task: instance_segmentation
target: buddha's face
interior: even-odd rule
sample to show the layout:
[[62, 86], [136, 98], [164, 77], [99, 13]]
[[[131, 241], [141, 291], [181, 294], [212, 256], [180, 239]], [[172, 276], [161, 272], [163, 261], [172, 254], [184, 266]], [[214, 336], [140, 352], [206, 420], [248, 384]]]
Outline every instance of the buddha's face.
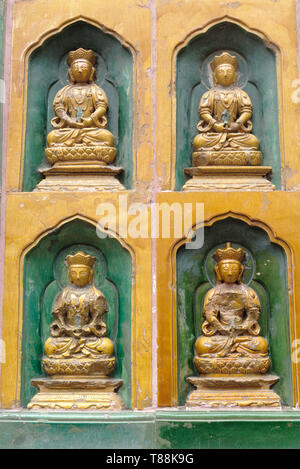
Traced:
[[69, 278], [70, 282], [75, 284], [76, 286], [80, 287], [84, 287], [86, 284], [90, 282], [91, 278], [91, 272], [92, 274], [90, 267], [89, 267], [85, 265], [74, 265], [69, 268]]
[[92, 70], [92, 65], [89, 61], [82, 59], [78, 59], [71, 64], [71, 72], [75, 83], [88, 83], [91, 76]]
[[236, 79], [236, 74], [235, 70], [233, 66], [229, 64], [222, 64], [217, 67], [215, 71], [215, 81], [222, 86], [229, 86], [234, 83], [235, 83]]
[[226, 283], [232, 284], [237, 282], [240, 278], [242, 266], [240, 262], [233, 260], [227, 260], [219, 262], [218, 266], [219, 274], [222, 280]]

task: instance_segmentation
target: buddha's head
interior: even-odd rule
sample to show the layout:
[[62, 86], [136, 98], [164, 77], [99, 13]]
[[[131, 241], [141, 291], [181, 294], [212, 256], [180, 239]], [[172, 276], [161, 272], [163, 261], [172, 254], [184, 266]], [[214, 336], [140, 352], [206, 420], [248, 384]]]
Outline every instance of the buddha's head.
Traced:
[[231, 284], [236, 283], [241, 283], [241, 279], [244, 269], [244, 268], [240, 262], [233, 260], [230, 259], [219, 262], [216, 268], [218, 272], [218, 275], [221, 281], [222, 282]]
[[236, 57], [229, 54], [229, 53], [225, 52], [219, 56], [215, 56], [212, 62], [211, 61], [211, 66], [213, 73], [214, 84], [223, 86], [227, 87], [236, 83], [237, 78], [237, 74], [238, 62]]
[[68, 266], [68, 270], [69, 282], [76, 285], [78, 287], [83, 287], [88, 284], [92, 284], [94, 271], [93, 269], [96, 259], [92, 256], [86, 255], [82, 252], [78, 252], [74, 255], [67, 255], [66, 260]]
[[214, 257], [218, 263], [215, 267], [215, 271], [218, 283], [223, 283], [232, 284], [236, 283], [240, 284], [242, 282], [242, 278], [244, 270], [244, 266], [241, 264], [245, 254], [244, 251], [240, 248], [236, 250], [231, 247], [231, 243], [227, 243], [225, 249], [219, 249], [214, 253]]
[[94, 80], [95, 70], [94, 66], [96, 62], [96, 57], [92, 50], [86, 50], [81, 48], [74, 51], [69, 52], [67, 62], [70, 67], [68, 72], [72, 84], [79, 83], [92, 83]]

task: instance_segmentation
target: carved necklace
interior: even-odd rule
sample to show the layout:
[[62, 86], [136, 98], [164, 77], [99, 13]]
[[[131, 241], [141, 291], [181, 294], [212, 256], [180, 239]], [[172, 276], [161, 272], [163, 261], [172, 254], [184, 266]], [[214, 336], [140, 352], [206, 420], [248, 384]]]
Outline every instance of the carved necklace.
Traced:
[[222, 103], [226, 109], [229, 109], [232, 104], [232, 103], [234, 99], [234, 94], [230, 96], [229, 93], [221, 92], [220, 93]]
[[[83, 112], [87, 110], [90, 104], [90, 101], [88, 97], [87, 99], [84, 95], [82, 99], [78, 99], [77, 98], [76, 96], [74, 92], [74, 94], [70, 96], [70, 102], [72, 106], [73, 110], [76, 110], [80, 106]], [[81, 98], [81, 96], [79, 97]]]
[[82, 93], [82, 88], [75, 88], [72, 96], [77, 104], [80, 105], [82, 105], [87, 98], [85, 93]]
[[84, 308], [85, 305], [84, 304], [85, 294], [81, 294], [78, 299], [76, 294], [71, 293], [71, 309], [74, 314], [80, 314]]

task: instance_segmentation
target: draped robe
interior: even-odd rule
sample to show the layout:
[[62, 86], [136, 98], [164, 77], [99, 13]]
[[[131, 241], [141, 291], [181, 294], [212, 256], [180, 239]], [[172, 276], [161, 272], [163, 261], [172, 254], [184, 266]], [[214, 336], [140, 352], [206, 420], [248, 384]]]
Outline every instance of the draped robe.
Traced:
[[[260, 305], [259, 300], [254, 290], [244, 284], [230, 284], [221, 283], [207, 293], [204, 301], [203, 314], [205, 319], [202, 325], [202, 329], [203, 335], [198, 338], [195, 345], [197, 354], [203, 356], [230, 356], [235, 355], [248, 356], [254, 355], [267, 356], [268, 352], [268, 345], [266, 341], [263, 337], [259, 336], [260, 328], [258, 321], [260, 313]], [[214, 323], [214, 319], [218, 320], [222, 326], [229, 326], [230, 330], [226, 333], [219, 331]], [[246, 324], [248, 327], [244, 330], [239, 330], [239, 327]]]
[[113, 343], [109, 338], [104, 337], [107, 331], [106, 325], [103, 320], [103, 316], [108, 309], [108, 304], [103, 293], [94, 286], [89, 286], [81, 288], [69, 285], [60, 292], [55, 299], [52, 312], [54, 320], [50, 327], [50, 335], [45, 344], [45, 354], [50, 358], [65, 358], [74, 357], [78, 358], [89, 357], [96, 358], [103, 354], [112, 356], [113, 352]]
[[[48, 147], [61, 146], [72, 146], [77, 145], [92, 146], [99, 145], [114, 146], [114, 139], [112, 134], [105, 128], [107, 121], [105, 116], [97, 118], [97, 110], [101, 108], [107, 110], [108, 101], [105, 93], [97, 84], [94, 83], [81, 86], [74, 84], [68, 85], [61, 89], [56, 95], [53, 103], [53, 107], [56, 117], [52, 119], [51, 123], [55, 129], [48, 134], [47, 139]], [[69, 127], [61, 118], [64, 114], [74, 119], [78, 118], [78, 109], [83, 117], [92, 118], [94, 126], [81, 128]]]
[[229, 115], [228, 122], [235, 122], [242, 113], [246, 112], [252, 114], [252, 104], [250, 99], [246, 92], [237, 87], [222, 88], [220, 87], [215, 87], [203, 94], [199, 106], [199, 111], [200, 121], [197, 127], [199, 131], [199, 135], [194, 138], [194, 151], [205, 150], [213, 150], [217, 151], [225, 148], [240, 150], [257, 150], [259, 146], [258, 140], [254, 135], [250, 133], [252, 129], [252, 125], [251, 121], [246, 122], [237, 132], [217, 132], [212, 129], [213, 125], [206, 122], [202, 117], [208, 114], [219, 123], [222, 123], [222, 114], [227, 110]]

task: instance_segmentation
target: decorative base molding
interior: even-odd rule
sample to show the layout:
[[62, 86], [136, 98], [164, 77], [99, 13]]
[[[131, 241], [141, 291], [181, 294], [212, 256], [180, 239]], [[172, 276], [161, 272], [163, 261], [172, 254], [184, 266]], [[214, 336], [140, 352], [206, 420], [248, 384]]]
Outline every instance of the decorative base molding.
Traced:
[[250, 150], [241, 150], [227, 149], [229, 150], [210, 151], [206, 150], [202, 151], [197, 151], [193, 152], [192, 157], [193, 166], [197, 167], [206, 165], [227, 166], [227, 165], [238, 166], [244, 165], [259, 166], [262, 161], [262, 154], [260, 151]]
[[62, 409], [67, 410], [99, 410], [103, 411], [112, 410], [120, 410], [125, 409], [125, 405], [117, 393], [117, 389], [123, 385], [123, 380], [116, 379], [91, 377], [85, 378], [65, 377], [56, 379], [50, 378], [32, 379], [31, 384], [40, 390], [32, 399], [27, 407], [32, 410], [41, 410], [43, 409], [56, 410]]
[[74, 161], [72, 162], [59, 162], [49, 169], [43, 170], [40, 172], [46, 177], [37, 186], [33, 191], [84, 191], [88, 192], [95, 191], [122, 191], [126, 189], [124, 187], [117, 178], [123, 170], [123, 168], [106, 165], [97, 161]]
[[181, 190], [185, 191], [195, 192], [200, 191], [270, 191], [275, 190], [275, 186], [265, 177], [272, 171], [272, 167], [262, 166], [202, 166], [198, 167], [185, 168], [185, 174], [191, 177], [185, 184]]
[[205, 374], [233, 374], [265, 374], [269, 370], [270, 364], [270, 357], [268, 356], [262, 357], [254, 355], [250, 357], [212, 357], [194, 356], [194, 362], [195, 366], [200, 375]]
[[60, 146], [55, 146], [46, 148], [45, 151], [46, 157], [50, 164], [56, 163], [60, 161], [64, 162], [77, 161], [99, 161], [105, 164], [112, 164], [115, 159], [117, 151], [115, 147], [101, 146], [89, 146], [77, 145], [72, 147]]
[[116, 363], [116, 358], [112, 357], [90, 358], [91, 357], [77, 359], [75, 358], [69, 358], [65, 359], [59, 358], [52, 358], [44, 357], [42, 360], [42, 365], [44, 370], [46, 374], [50, 376], [63, 375], [67, 376], [74, 375], [82, 377], [82, 376], [91, 375], [95, 374], [100, 375], [107, 377], [114, 371]]
[[243, 408], [248, 407], [252, 408], [273, 407], [281, 408], [280, 397], [269, 388], [280, 379], [274, 375], [207, 375], [206, 376], [192, 377], [187, 378], [190, 383], [197, 388], [188, 395], [186, 403], [186, 409], [193, 409], [207, 407], [211, 408], [222, 407], [228, 408], [239, 407]]

